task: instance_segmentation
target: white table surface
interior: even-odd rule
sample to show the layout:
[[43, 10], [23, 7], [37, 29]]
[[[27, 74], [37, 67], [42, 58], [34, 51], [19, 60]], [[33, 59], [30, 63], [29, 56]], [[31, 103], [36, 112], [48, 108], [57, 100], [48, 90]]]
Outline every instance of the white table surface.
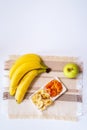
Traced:
[[[86, 79], [87, 73], [87, 0], [0, 0], [0, 82], [1, 80], [0, 91], [3, 86], [2, 84], [3, 76], [2, 74], [4, 58], [8, 55], [12, 54], [16, 54], [31, 53], [31, 52], [45, 55], [76, 56], [79, 56], [84, 62], [84, 84], [86, 91], [87, 85], [87, 77]], [[27, 119], [29, 120], [11, 120], [7, 119], [0, 111], [0, 130], [4, 130], [7, 129], [11, 130], [19, 129], [23, 130], [23, 129], [27, 130], [31, 129], [32, 130], [54, 130], [52, 129], [58, 130], [58, 128], [61, 130], [78, 130], [76, 129], [82, 130], [86, 130], [87, 124], [87, 113], [82, 117], [80, 121], [76, 122], [67, 121], [51, 120], [36, 120], [38, 119], [33, 120]], [[2, 99], [0, 93], [0, 110], [2, 102], [1, 104]]]

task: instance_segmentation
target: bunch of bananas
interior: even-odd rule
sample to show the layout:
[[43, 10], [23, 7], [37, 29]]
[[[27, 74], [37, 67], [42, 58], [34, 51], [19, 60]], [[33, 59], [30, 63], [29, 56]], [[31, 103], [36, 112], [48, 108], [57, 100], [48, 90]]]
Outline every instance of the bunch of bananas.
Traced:
[[14, 96], [15, 94], [15, 100], [18, 102], [16, 103], [21, 103], [24, 98], [25, 95], [31, 83], [34, 79], [35, 77], [44, 72], [48, 72], [49, 70], [49, 69], [43, 62], [40, 56], [36, 54], [31, 54], [32, 53], [28, 54], [25, 54], [19, 57], [15, 62], [11, 68], [9, 72], [10, 82], [9, 92], [11, 96]]

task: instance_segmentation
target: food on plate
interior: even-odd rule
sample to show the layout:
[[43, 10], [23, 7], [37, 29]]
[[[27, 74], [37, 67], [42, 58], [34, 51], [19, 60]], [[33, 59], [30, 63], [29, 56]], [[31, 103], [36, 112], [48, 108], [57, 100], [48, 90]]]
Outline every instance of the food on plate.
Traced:
[[35, 106], [39, 109], [43, 111], [44, 110], [49, 106], [52, 105], [53, 102], [60, 96], [65, 93], [67, 89], [63, 84], [58, 78], [54, 78], [56, 79], [53, 79], [50, 81], [48, 83], [38, 90], [33, 94], [31, 95], [30, 99]]
[[79, 68], [77, 64], [73, 63], [68, 63], [64, 66], [63, 70], [64, 74], [67, 78], [76, 78], [79, 72]]
[[40, 89], [39, 91], [32, 95], [31, 99], [33, 103], [37, 106], [37, 108], [43, 111], [44, 110], [50, 105], [53, 103], [52, 99], [51, 99], [49, 94], [43, 89]]
[[49, 93], [50, 96], [53, 97], [57, 96], [62, 90], [63, 88], [61, 82], [57, 81], [59, 80], [53, 79], [55, 80], [50, 81], [45, 87], [46, 92]]
[[31, 83], [34, 79], [37, 76], [41, 73], [45, 72], [49, 72], [50, 70], [43, 62], [40, 56], [36, 54], [27, 54], [20, 56], [15, 62], [11, 68], [10, 71], [9, 75], [10, 79], [10, 83], [9, 92], [11, 96], [15, 95], [15, 99], [16, 99], [18, 103], [22, 102], [23, 98], [24, 98], [25, 94]]

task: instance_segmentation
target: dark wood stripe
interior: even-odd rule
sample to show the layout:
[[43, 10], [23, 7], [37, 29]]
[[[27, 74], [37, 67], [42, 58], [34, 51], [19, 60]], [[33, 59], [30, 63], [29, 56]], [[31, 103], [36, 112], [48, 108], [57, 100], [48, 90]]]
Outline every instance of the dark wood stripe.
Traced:
[[[52, 71], [57, 71], [62, 72], [65, 65], [66, 64], [70, 62], [68, 61], [69, 62], [61, 61], [44, 61], [44, 63], [48, 66], [50, 66], [48, 67], [52, 69]], [[9, 63], [5, 62], [4, 70], [9, 70], [11, 67], [13, 63], [11, 61], [7, 62]], [[82, 72], [82, 63], [80, 63], [79, 68], [80, 72]]]
[[[73, 94], [77, 93], [80, 93], [82, 91], [78, 89], [67, 89], [69, 90], [65, 93], [75, 93]], [[41, 88], [37, 86], [31, 90], [26, 91], [29, 93], [32, 93], [38, 90], [39, 89]], [[4, 94], [6, 92], [7, 94], [9, 87], [8, 85], [8, 87], [4, 87]]]
[[82, 95], [77, 95], [69, 94], [65, 94], [59, 97], [59, 101], [63, 101], [76, 102], [82, 102]]
[[[75, 102], [82, 102], [82, 95], [78, 95], [70, 94], [64, 94], [58, 98], [58, 101], [62, 101]], [[3, 95], [3, 100], [12, 99], [14, 99], [14, 97], [9, 95], [9, 92], [4, 92]], [[26, 93], [25, 99], [27, 99], [28, 101], [29, 98], [32, 94], [33, 93]]]

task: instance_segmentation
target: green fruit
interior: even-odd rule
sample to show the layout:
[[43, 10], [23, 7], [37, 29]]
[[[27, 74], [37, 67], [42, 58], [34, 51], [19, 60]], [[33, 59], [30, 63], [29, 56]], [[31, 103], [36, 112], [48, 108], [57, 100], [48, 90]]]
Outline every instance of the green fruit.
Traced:
[[64, 75], [68, 78], [76, 78], [79, 72], [79, 68], [77, 64], [73, 63], [69, 63], [65, 65], [63, 69]]

